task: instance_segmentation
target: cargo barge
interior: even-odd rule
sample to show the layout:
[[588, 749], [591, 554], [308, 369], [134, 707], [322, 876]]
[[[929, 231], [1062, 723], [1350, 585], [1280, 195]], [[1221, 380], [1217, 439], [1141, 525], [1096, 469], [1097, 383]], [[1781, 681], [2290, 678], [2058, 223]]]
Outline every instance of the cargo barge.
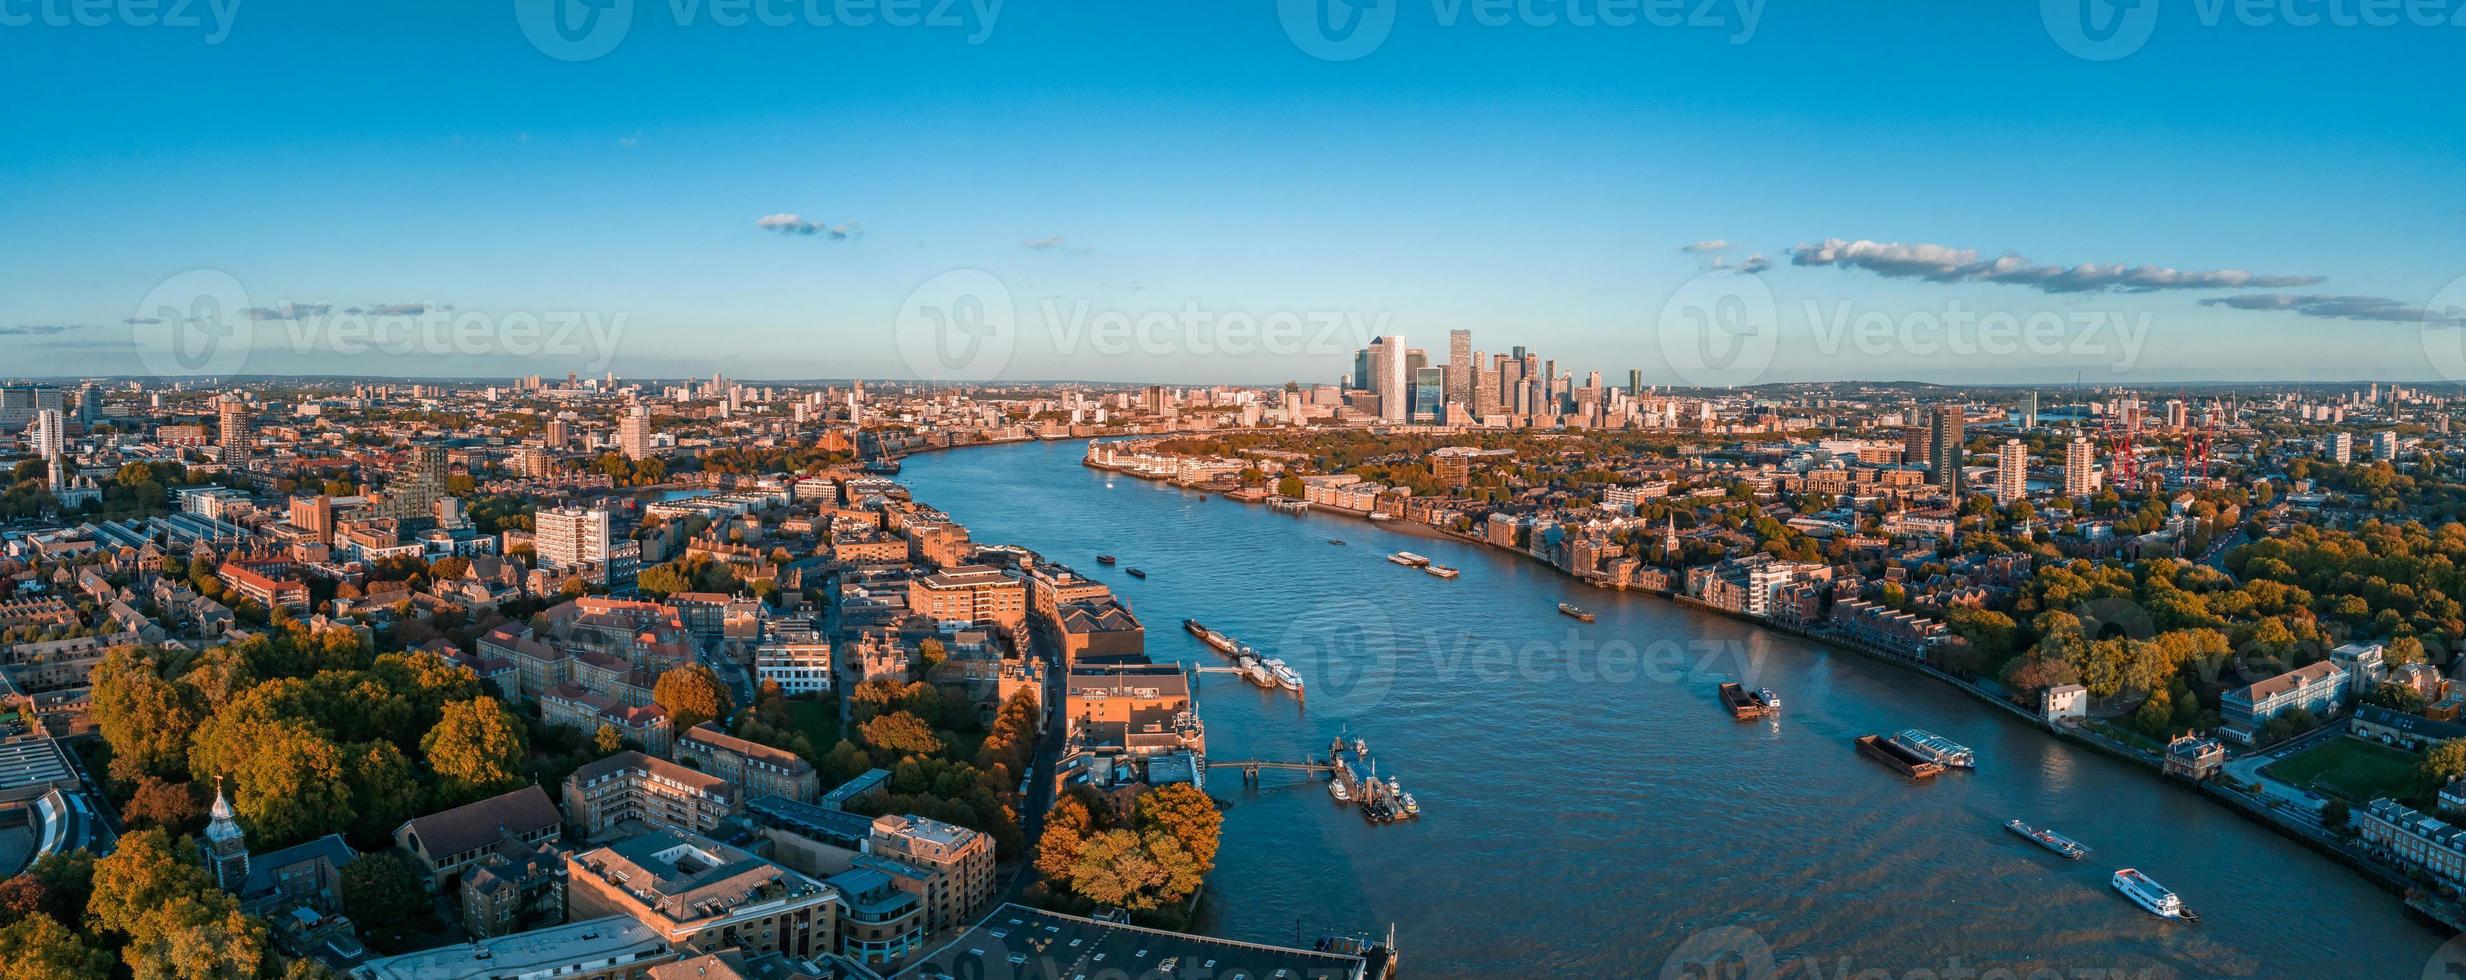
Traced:
[[1776, 706], [1768, 703], [1758, 694], [1747, 692], [1741, 684], [1724, 682], [1719, 687], [1719, 696], [1735, 719], [1743, 721], [1774, 714], [1777, 710]]
[[1914, 780], [1928, 779], [1945, 771], [1941, 764], [1881, 736], [1871, 734], [1858, 737], [1856, 744], [1859, 751]]
[[2077, 860], [2084, 858], [2089, 852], [2088, 848], [2049, 829], [2032, 827], [2016, 818], [2004, 824], [2006, 829], [2033, 842], [2046, 849], [2070, 859]]

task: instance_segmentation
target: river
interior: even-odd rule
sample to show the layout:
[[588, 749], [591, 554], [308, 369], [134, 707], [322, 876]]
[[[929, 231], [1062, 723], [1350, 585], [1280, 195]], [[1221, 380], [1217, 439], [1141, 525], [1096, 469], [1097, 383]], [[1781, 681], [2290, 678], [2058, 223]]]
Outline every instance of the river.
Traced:
[[[2356, 874], [2148, 772], [2059, 741], [1920, 675], [1644, 595], [1596, 591], [1506, 552], [1329, 515], [1297, 516], [1081, 467], [1081, 442], [965, 448], [906, 458], [901, 482], [969, 527], [978, 542], [1021, 544], [1109, 583], [1147, 626], [1147, 652], [1158, 661], [1222, 662], [1179, 627], [1188, 616], [1291, 660], [1310, 686], [1308, 704], [1211, 673], [1197, 685], [1212, 759], [1302, 759], [1349, 728], [1422, 805], [1419, 821], [1372, 827], [1313, 782], [1272, 771], [1253, 789], [1235, 771], [1215, 770], [1208, 789], [1225, 804], [1225, 840], [1199, 928], [1236, 939], [1289, 943], [1333, 930], [1395, 929], [1410, 975], [1703, 976], [1706, 963], [1747, 976], [1898, 977], [2009, 970], [2020, 976], [2423, 976], [2441, 938]], [[1856, 735], [1924, 727], [1976, 749], [1979, 768], [1912, 785], [1852, 750]], [[2109, 888], [2111, 871], [2129, 864], [2169, 886], [2205, 918], [2196, 926], [2153, 918]], [[1727, 678], [1777, 690], [1785, 704], [1777, 720], [1736, 723], [1717, 704], [1715, 686]], [[2086, 861], [2065, 861], [2000, 829], [2012, 817], [2057, 829], [2094, 849]], [[1385, 561], [1391, 551], [1412, 550], [1463, 571], [1447, 581]], [[1101, 551], [1150, 574], [1142, 581], [1093, 562]], [[1596, 612], [1592, 625], [1556, 613], [1562, 599]]]

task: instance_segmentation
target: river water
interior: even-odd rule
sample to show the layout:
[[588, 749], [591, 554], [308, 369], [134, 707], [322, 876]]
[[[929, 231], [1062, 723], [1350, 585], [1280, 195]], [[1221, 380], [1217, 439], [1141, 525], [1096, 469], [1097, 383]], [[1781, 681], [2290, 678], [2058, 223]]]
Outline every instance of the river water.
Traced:
[[[908, 457], [901, 480], [986, 542], [1020, 544], [1110, 583], [1146, 624], [1152, 658], [1222, 664], [1178, 625], [1189, 616], [1292, 661], [1310, 687], [1307, 703], [1215, 673], [1198, 682], [1212, 760], [1304, 759], [1349, 730], [1421, 803], [1421, 820], [1373, 827], [1311, 780], [1271, 771], [1252, 789], [1230, 768], [1213, 771], [1208, 789], [1226, 804], [1225, 842], [1199, 928], [1225, 937], [1279, 943], [1394, 925], [1409, 975], [1947, 977], [2006, 969], [2020, 976], [2422, 977], [2442, 940], [2360, 876], [2152, 774], [2064, 743], [1919, 675], [1643, 595], [1596, 591], [1508, 553], [1338, 516], [1297, 516], [1081, 467], [1081, 442], [974, 448]], [[1851, 749], [1857, 735], [1924, 727], [1976, 749], [1979, 768], [1912, 785]], [[2153, 918], [2109, 888], [2111, 871], [2128, 864], [2165, 883], [2205, 918], [2197, 926]], [[1715, 686], [1731, 678], [1778, 691], [1785, 705], [1777, 721], [1734, 722], [1718, 704]], [[2012, 817], [2055, 828], [2094, 849], [2085, 861], [2065, 861], [2000, 829]], [[1463, 570], [1447, 581], [1385, 561], [1407, 549]], [[1144, 581], [1094, 563], [1099, 552], [1150, 573]], [[1592, 625], [1556, 613], [1561, 600], [1596, 612]]]

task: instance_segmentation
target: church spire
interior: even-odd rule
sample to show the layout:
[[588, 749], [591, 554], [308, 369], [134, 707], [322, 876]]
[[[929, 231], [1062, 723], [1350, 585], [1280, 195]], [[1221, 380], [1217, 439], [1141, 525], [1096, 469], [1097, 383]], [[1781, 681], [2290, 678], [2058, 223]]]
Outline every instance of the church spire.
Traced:
[[218, 887], [237, 894], [245, 884], [249, 870], [249, 855], [243, 829], [237, 824], [235, 813], [224, 792], [218, 776], [216, 798], [210, 810], [210, 822], [199, 845], [206, 864]]

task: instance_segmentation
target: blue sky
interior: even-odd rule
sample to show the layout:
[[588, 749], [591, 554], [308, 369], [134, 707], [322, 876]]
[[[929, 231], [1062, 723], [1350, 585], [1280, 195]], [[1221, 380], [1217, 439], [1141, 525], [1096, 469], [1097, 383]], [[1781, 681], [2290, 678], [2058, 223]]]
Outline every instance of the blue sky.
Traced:
[[[2298, 0], [2262, 25], [2171, 4], [2128, 57], [2089, 62], [2057, 43], [2035, 3], [1681, 5], [1707, 26], [1569, 26], [1562, 15], [1602, 11], [1602, 0], [1528, 3], [1561, 24], [1485, 26], [1452, 0], [1386, 0], [1393, 28], [1361, 58], [1321, 61], [1286, 29], [1275, 0], [1203, 2], [951, 5], [957, 27], [814, 25], [803, 2], [764, 4], [792, 24], [727, 26], [710, 0], [635, 0], [618, 44], [593, 60], [560, 61], [529, 41], [507, 3], [241, 1], [226, 25], [197, 0], [198, 27], [64, 24], [65, 0], [0, 0], [0, 133], [0, 375], [136, 372], [160, 325], [126, 322], [156, 287], [191, 269], [225, 273], [264, 314], [254, 319], [247, 371], [482, 375], [606, 368], [633, 375], [916, 376], [898, 341], [914, 297], [948, 270], [981, 270], [1001, 285], [1017, 324], [994, 376], [1180, 382], [1334, 380], [1363, 328], [1443, 351], [1445, 330], [1468, 327], [1485, 351], [1524, 343], [1575, 371], [1687, 381], [1670, 348], [1678, 297], [1739, 297], [1774, 326], [1745, 380], [1857, 378], [2003, 382], [2331, 378], [2460, 379], [2456, 330], [2425, 329], [2415, 310], [2466, 301], [2466, 139], [2452, 71], [2466, 28], [2291, 26], [2283, 18], [2325, 8]], [[2065, 268], [2090, 263], [2282, 277], [2285, 286], [2050, 289], [1919, 256], [1923, 244]], [[1950, 310], [2128, 325], [2143, 336], [2128, 357], [2093, 337], [2005, 352], [1927, 340]], [[451, 307], [478, 338], [385, 353], [337, 350], [316, 308]], [[489, 333], [524, 316], [617, 324], [611, 348], [534, 355]], [[1282, 314], [1343, 328], [1285, 344], [1226, 342], [1217, 323]], [[1068, 324], [1185, 313], [1207, 323], [1108, 346]], [[1826, 239], [1908, 246], [1815, 264]], [[849, 234], [783, 234], [757, 224], [778, 215]], [[1865, 318], [1882, 341], [1841, 342], [1837, 325]]]

